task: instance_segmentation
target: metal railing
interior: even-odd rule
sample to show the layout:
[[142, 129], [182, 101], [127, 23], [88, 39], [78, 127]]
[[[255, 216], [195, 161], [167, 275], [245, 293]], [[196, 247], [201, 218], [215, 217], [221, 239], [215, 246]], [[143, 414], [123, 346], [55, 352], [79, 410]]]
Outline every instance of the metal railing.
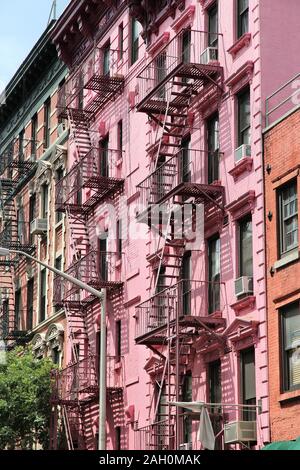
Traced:
[[[218, 65], [218, 50], [221, 34], [202, 31], [190, 30], [183, 30], [172, 39], [146, 67], [141, 72], [138, 76], [139, 96], [139, 102], [141, 102], [154, 92], [160, 85], [166, 82], [173, 77], [182, 65], [192, 64], [203, 65]], [[163, 89], [158, 91], [156, 98], [163, 99], [164, 95]]]
[[147, 426], [135, 429], [135, 449], [140, 450], [146, 450], [150, 451], [161, 450], [174, 450], [175, 446], [175, 439], [174, 424], [169, 424], [169, 420], [162, 420]]
[[[79, 208], [88, 202], [90, 197], [98, 196], [97, 200], [120, 186], [124, 180], [118, 177], [117, 163], [122, 158], [123, 154], [122, 150], [92, 148], [79, 162], [75, 164], [65, 176], [56, 185], [56, 209], [63, 210], [65, 204]], [[83, 193], [83, 188], [88, 188], [94, 191], [89, 195]]]
[[0, 338], [7, 339], [15, 339], [26, 336], [28, 330], [25, 324], [27, 320], [27, 310], [22, 310], [16, 311], [12, 309], [8, 309], [10, 310], [4, 311], [0, 314]]
[[31, 235], [30, 234], [30, 223], [28, 222], [11, 220], [11, 221], [5, 223], [3, 229], [0, 234], [0, 245], [6, 248], [14, 248], [19, 249], [26, 248], [34, 248], [34, 244], [33, 244]]
[[265, 125], [268, 127], [275, 123], [275, 122], [294, 109], [298, 108], [300, 104], [300, 72], [298, 74], [278, 88], [277, 90], [266, 98], [266, 121]]
[[218, 282], [198, 281], [188, 280], [182, 280], [174, 285], [166, 288], [162, 290], [137, 306], [136, 309], [136, 322], [135, 339], [137, 340], [147, 334], [155, 332], [155, 330], [167, 327], [168, 323], [174, 322], [178, 318], [182, 318], [185, 316], [198, 316], [203, 317], [207, 316], [209, 310], [210, 290], [214, 289], [214, 299], [221, 296], [221, 287], [222, 283]]
[[[147, 208], [149, 204], [157, 204], [178, 186], [182, 183], [195, 183], [204, 184], [207, 182], [206, 169], [209, 161], [213, 159], [217, 160], [219, 167], [220, 156], [220, 152], [210, 152], [201, 150], [189, 149], [182, 149], [172, 157], [163, 163], [137, 186], [140, 191], [140, 202], [143, 208]], [[216, 177], [218, 174], [215, 163], [214, 176]]]
[[52, 392], [52, 401], [77, 401], [80, 393], [94, 393], [98, 386], [97, 361], [97, 357], [91, 355], [81, 360], [77, 363], [71, 365], [62, 370], [57, 370], [53, 371]]
[[[93, 250], [72, 265], [67, 269], [66, 273], [97, 289], [121, 284], [119, 277], [120, 273], [118, 267], [120, 259], [120, 254], [115, 252], [102, 252]], [[62, 282], [60, 277], [56, 276], [54, 279], [54, 304], [61, 305], [64, 303], [71, 303], [86, 302], [91, 299], [91, 294], [82, 290], [70, 282], [66, 281]]]
[[[90, 355], [69, 366], [62, 370], [54, 370], [52, 373], [52, 401], [76, 401], [80, 399], [80, 395], [83, 394], [93, 395], [98, 393], [99, 379], [99, 357], [95, 355]], [[107, 389], [119, 389], [123, 388], [125, 383], [124, 378], [124, 356], [107, 356]]]

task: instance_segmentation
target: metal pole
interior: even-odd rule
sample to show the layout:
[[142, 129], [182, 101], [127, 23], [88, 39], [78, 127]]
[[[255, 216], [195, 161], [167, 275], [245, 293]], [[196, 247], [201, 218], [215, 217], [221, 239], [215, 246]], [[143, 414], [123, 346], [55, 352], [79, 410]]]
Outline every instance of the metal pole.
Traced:
[[103, 289], [103, 297], [101, 305], [101, 316], [100, 347], [100, 358], [99, 365], [100, 363], [99, 378], [99, 437], [98, 450], [106, 450], [106, 416], [107, 382], [106, 363], [107, 349], [106, 326], [106, 301], [107, 295], [106, 289]]

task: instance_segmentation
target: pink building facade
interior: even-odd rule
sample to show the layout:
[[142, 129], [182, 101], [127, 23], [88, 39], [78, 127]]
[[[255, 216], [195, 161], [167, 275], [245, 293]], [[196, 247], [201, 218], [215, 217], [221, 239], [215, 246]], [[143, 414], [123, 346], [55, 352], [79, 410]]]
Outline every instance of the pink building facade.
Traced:
[[[67, 175], [56, 186], [56, 210], [66, 213], [68, 272], [98, 289], [107, 289], [107, 449], [154, 449], [202, 448], [197, 436], [200, 413], [176, 406], [172, 402], [206, 402], [219, 449], [259, 448], [271, 440], [269, 428], [268, 370], [266, 314], [262, 148], [263, 104], [267, 95], [283, 81], [297, 71], [296, 46], [298, 3], [291, 0], [288, 11], [279, 1], [201, 1], [119, 2], [73, 0], [56, 25], [52, 37], [59, 54], [70, 70], [58, 100], [58, 115], [70, 130]], [[53, 430], [65, 423], [68, 448], [97, 449], [99, 404], [100, 304], [98, 299], [55, 280], [55, 305], [65, 307], [69, 339], [66, 353], [70, 366], [57, 375], [53, 396]], [[290, 40], [280, 35], [285, 22], [293, 33]], [[51, 445], [58, 448], [57, 434], [54, 430]]]

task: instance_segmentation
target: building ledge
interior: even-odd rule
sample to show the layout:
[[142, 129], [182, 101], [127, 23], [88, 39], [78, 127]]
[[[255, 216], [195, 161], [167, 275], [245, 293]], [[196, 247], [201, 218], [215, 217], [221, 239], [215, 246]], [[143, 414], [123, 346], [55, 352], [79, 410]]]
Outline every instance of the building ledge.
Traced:
[[233, 58], [236, 58], [235, 57], [240, 50], [249, 46], [251, 39], [251, 33], [246, 33], [238, 39], [228, 50], [227, 52], [232, 55]]
[[255, 305], [256, 299], [256, 297], [252, 295], [249, 295], [245, 297], [232, 304], [231, 303], [231, 307], [237, 315], [242, 311], [248, 309], [253, 309]]
[[227, 205], [226, 208], [230, 213], [232, 217], [232, 220], [235, 221], [239, 219], [245, 215], [250, 212], [253, 213], [255, 205], [255, 190], [251, 190], [244, 194], [236, 200]]
[[149, 56], [155, 56], [161, 48], [163, 48], [169, 41], [170, 37], [170, 33], [168, 32], [164, 32], [154, 43], [147, 48], [147, 53], [148, 51]]
[[198, 1], [201, 5], [204, 11], [205, 10], [207, 9], [215, 3], [215, 0], [198, 0]]
[[189, 7], [185, 9], [181, 16], [172, 23], [171, 27], [175, 32], [179, 32], [182, 27], [186, 27], [191, 26], [194, 18], [195, 12], [195, 7], [194, 5], [190, 5]]
[[229, 173], [234, 179], [234, 181], [236, 181], [240, 175], [246, 172], [250, 172], [252, 169], [253, 165], [253, 161], [252, 157], [245, 157], [232, 168], [229, 172]]
[[278, 398], [279, 403], [283, 405], [291, 401], [298, 400], [296, 401], [300, 400], [300, 388], [297, 390], [295, 390], [283, 393], [279, 395], [279, 400]]
[[297, 248], [296, 250], [294, 250], [288, 255], [279, 260], [278, 260], [274, 263], [273, 268], [277, 271], [296, 261], [298, 261], [300, 258], [300, 254]]
[[251, 82], [253, 74], [254, 66], [254, 62], [249, 60], [233, 74], [227, 79], [225, 83], [233, 94], [235, 94], [241, 90], [244, 87]]

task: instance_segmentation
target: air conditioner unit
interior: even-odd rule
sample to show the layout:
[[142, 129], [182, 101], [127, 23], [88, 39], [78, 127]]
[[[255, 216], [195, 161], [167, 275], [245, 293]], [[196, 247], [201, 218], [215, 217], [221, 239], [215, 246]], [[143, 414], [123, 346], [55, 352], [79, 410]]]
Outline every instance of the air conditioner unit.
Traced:
[[218, 61], [218, 48], [212, 47], [207, 47], [202, 53], [200, 57], [200, 62], [201, 64], [206, 65], [214, 61]]
[[243, 144], [235, 150], [235, 163], [237, 163], [246, 157], [251, 157], [251, 145], [245, 144]]
[[48, 231], [48, 223], [47, 219], [39, 219], [37, 218], [33, 220], [30, 225], [30, 231], [31, 235], [41, 235]]
[[57, 128], [58, 137], [62, 137], [61, 136], [66, 129], [66, 127], [64, 123], [60, 123]]
[[179, 445], [179, 450], [185, 451], [192, 450], [192, 442], [187, 442], [189, 443], [183, 443]]
[[238, 297], [242, 295], [248, 294], [252, 294], [253, 292], [253, 277], [243, 276], [235, 280], [235, 295]]
[[237, 422], [232, 422], [225, 424], [224, 431], [224, 438], [225, 444], [232, 444], [240, 442], [252, 442], [257, 440], [257, 430], [256, 421], [235, 421]]

